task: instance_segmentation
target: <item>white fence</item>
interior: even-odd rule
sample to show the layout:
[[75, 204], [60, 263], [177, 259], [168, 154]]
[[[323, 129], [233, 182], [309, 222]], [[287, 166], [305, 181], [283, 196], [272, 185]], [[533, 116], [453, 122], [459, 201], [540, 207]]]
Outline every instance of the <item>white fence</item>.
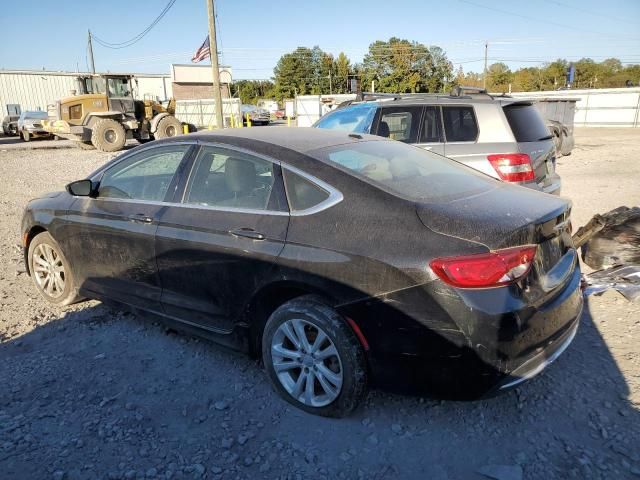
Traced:
[[337, 94], [335, 95], [305, 95], [297, 96], [295, 100], [295, 105], [298, 127], [309, 127], [323, 115], [334, 108], [339, 104], [348, 100], [355, 100], [356, 94]]
[[640, 88], [616, 88], [614, 89], [594, 89], [512, 93], [513, 97], [525, 97], [530, 98], [543, 97], [574, 98], [578, 99], [575, 111], [574, 126], [603, 127], [640, 127]]
[[[180, 100], [176, 102], [176, 110], [175, 115], [180, 121], [192, 124], [200, 128], [217, 128], [217, 124], [215, 112], [215, 101], [211, 99], [201, 99], [199, 100]], [[236, 98], [222, 100], [224, 122], [226, 127], [241, 126], [241, 104], [240, 99]]]

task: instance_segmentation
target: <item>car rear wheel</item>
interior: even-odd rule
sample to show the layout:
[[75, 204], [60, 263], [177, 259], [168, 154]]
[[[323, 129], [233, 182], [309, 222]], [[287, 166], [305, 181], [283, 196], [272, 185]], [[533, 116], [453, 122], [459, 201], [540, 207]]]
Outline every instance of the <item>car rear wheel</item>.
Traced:
[[36, 288], [45, 299], [51, 303], [62, 306], [76, 302], [80, 299], [69, 264], [56, 241], [46, 232], [41, 232], [30, 242], [28, 253], [29, 269]]
[[366, 361], [363, 349], [351, 329], [337, 312], [313, 296], [304, 296], [285, 303], [273, 312], [266, 324], [262, 340], [262, 353], [264, 364], [273, 387], [286, 401], [309, 413], [330, 417], [344, 417], [356, 409], [367, 393], [367, 378]]

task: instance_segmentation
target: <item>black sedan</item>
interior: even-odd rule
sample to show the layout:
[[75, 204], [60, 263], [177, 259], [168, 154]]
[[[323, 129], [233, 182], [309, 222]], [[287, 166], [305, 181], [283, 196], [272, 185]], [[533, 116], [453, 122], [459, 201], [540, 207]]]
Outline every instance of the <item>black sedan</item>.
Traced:
[[582, 306], [579, 264], [570, 238], [570, 203], [563, 199], [500, 182], [455, 162], [422, 149], [373, 136], [317, 129], [230, 130], [176, 137], [140, 146], [118, 157], [86, 179], [70, 183], [65, 190], [29, 202], [22, 224], [25, 263], [39, 292], [49, 301], [63, 306], [87, 297], [159, 315], [167, 322], [261, 358], [275, 389], [289, 402], [309, 412], [327, 416], [345, 416], [361, 402], [369, 385], [427, 392], [450, 398], [479, 398], [517, 385], [541, 371], [566, 348], [575, 335]]

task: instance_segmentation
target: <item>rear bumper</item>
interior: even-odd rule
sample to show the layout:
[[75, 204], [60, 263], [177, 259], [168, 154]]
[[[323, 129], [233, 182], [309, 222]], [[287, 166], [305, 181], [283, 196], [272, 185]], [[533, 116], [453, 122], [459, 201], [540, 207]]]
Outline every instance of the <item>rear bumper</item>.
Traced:
[[497, 392], [512, 389], [536, 376], [554, 362], [568, 347], [572, 342], [578, 330], [579, 321], [582, 311], [582, 307], [579, 313], [568, 330], [539, 353], [527, 360], [521, 365], [514, 370], [499, 383], [495, 390]]
[[567, 282], [547, 300], [540, 305], [525, 304], [506, 288], [477, 291], [463, 291], [458, 294], [438, 282], [397, 292], [382, 299], [372, 300], [342, 308], [341, 313], [355, 320], [369, 343], [370, 348], [368, 355], [372, 380], [375, 385], [396, 391], [434, 394], [441, 398], [468, 400], [491, 396], [520, 384], [536, 375], [553, 362], [570, 344], [578, 327], [583, 301], [580, 286], [580, 271], [577, 265]]

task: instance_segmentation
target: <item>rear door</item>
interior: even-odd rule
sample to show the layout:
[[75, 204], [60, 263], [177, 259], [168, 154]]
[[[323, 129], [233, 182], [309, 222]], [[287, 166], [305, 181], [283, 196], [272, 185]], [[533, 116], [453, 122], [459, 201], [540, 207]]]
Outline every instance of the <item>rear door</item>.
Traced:
[[247, 300], [276, 269], [276, 261], [284, 246], [289, 220], [281, 172], [279, 163], [244, 151], [216, 145], [201, 145], [181, 194], [163, 213], [156, 234], [157, 263], [162, 284], [162, 303], [165, 314], [219, 333], [230, 333]]
[[560, 179], [555, 170], [555, 147], [552, 136], [539, 112], [532, 103], [513, 103], [503, 107], [505, 115], [518, 145], [519, 152], [528, 154], [531, 160], [535, 175], [535, 181], [544, 191], [553, 191], [559, 188]]

